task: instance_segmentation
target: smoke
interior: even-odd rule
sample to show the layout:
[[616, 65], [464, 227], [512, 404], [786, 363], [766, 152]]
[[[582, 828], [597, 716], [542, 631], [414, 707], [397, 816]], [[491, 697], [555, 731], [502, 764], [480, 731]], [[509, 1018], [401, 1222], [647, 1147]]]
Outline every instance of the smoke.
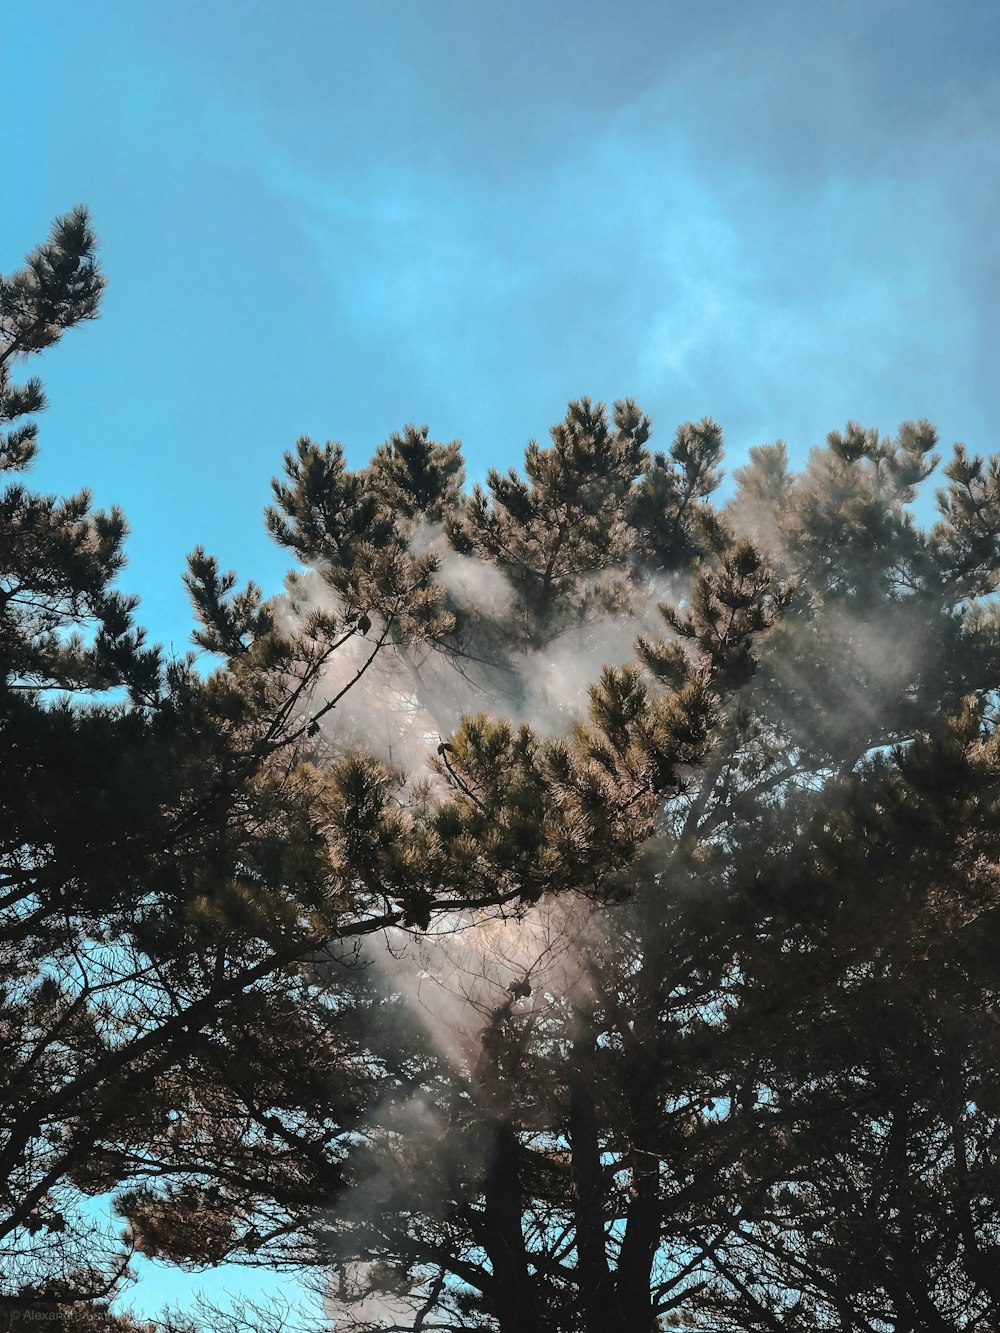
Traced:
[[436, 921], [426, 933], [388, 932], [387, 946], [374, 959], [387, 984], [405, 1000], [436, 1049], [457, 1074], [472, 1078], [483, 1034], [502, 1008], [519, 1021], [530, 1022], [556, 998], [570, 998], [587, 986], [585, 946], [590, 934], [590, 906], [577, 902], [564, 901], [535, 905], [508, 919], [492, 915], [468, 916]]
[[[410, 1094], [391, 1087], [359, 1133], [365, 1144], [356, 1185], [332, 1218], [333, 1234], [361, 1240], [358, 1251], [378, 1254], [384, 1217], [411, 1215], [421, 1241], [440, 1230], [445, 1235], [456, 1179], [473, 1186], [484, 1179], [492, 1162], [494, 1125], [507, 1114], [520, 1119], [531, 1096], [515, 1068], [500, 1069], [490, 1038], [502, 1033], [505, 1052], [517, 1044], [513, 1032], [528, 1035], [545, 1020], [548, 1011], [589, 994], [587, 950], [595, 929], [588, 904], [563, 901], [536, 905], [512, 919], [469, 914], [438, 921], [422, 936], [401, 930], [387, 931], [383, 949], [370, 942], [365, 957], [377, 969], [387, 995], [402, 1002], [444, 1066], [452, 1093], [432, 1103], [421, 1090]], [[412, 1328], [438, 1276], [431, 1265], [416, 1263], [402, 1273], [389, 1248], [386, 1260], [335, 1260], [323, 1307], [338, 1333]], [[438, 1288], [433, 1299], [445, 1305], [457, 1292]]]
[[633, 604], [624, 615], [607, 614], [567, 629], [539, 649], [523, 652], [514, 657], [518, 692], [515, 698], [497, 700], [497, 714], [513, 721], [526, 721], [541, 735], [564, 735], [587, 711], [590, 687], [599, 679], [603, 666], [621, 666], [635, 659], [634, 647], [637, 636], [660, 637], [666, 628], [657, 608], [662, 602], [677, 603], [687, 585], [680, 578], [656, 578], [635, 590]]
[[[390, 998], [401, 1003], [467, 1105], [482, 1110], [457, 1128], [447, 1120], [447, 1101], [434, 1103], [421, 1090], [406, 1092], [388, 1079], [383, 1097], [358, 1131], [354, 1165], [360, 1176], [329, 1218], [330, 1281], [324, 1297], [325, 1314], [338, 1331], [413, 1328], [433, 1277], [418, 1266], [405, 1273], [385, 1262], [360, 1256], [380, 1253], [382, 1219], [410, 1207], [422, 1229], [445, 1225], [455, 1170], [471, 1183], [484, 1179], [493, 1155], [492, 1119], [518, 1091], [517, 1081], [497, 1079], [488, 1042], [491, 1031], [531, 1031], [551, 1008], [586, 990], [585, 948], [590, 905], [567, 902], [537, 905], [506, 919], [472, 912], [433, 922], [426, 935], [396, 929], [366, 943], [363, 953]], [[439, 561], [435, 578], [459, 609], [468, 634], [460, 652], [424, 643], [400, 646], [387, 639], [359, 679], [321, 720], [319, 740], [334, 756], [356, 748], [373, 752], [404, 776], [404, 790], [422, 780], [442, 784], [427, 762], [465, 714], [482, 712], [533, 725], [540, 734], [563, 734], [587, 711], [587, 690], [606, 663], [630, 660], [636, 636], [662, 630], [656, 602], [671, 597], [680, 585], [664, 582], [639, 588], [629, 609], [615, 617], [606, 612], [566, 631], [540, 648], [495, 652], [515, 611], [516, 592], [495, 565], [445, 548], [440, 530], [423, 524], [414, 532], [410, 552], [417, 557], [432, 547]], [[315, 712], [353, 681], [371, 657], [384, 626], [374, 623], [366, 634], [352, 636], [333, 658], [310, 705]], [[338, 615], [343, 609], [319, 570], [297, 577], [286, 612], [292, 624], [319, 610]]]
[[780, 443], [751, 450], [749, 464], [735, 473], [739, 487], [724, 511], [737, 534], [754, 539], [778, 577], [802, 586], [766, 646], [763, 661], [751, 688], [756, 704], [809, 760], [826, 753], [841, 771], [848, 771], [869, 749], [908, 736], [911, 709], [927, 682], [938, 690], [948, 673], [948, 645], [928, 626], [933, 610], [898, 557], [913, 539], [908, 510], [915, 493], [868, 459], [847, 463], [831, 449], [812, 449], [805, 469], [789, 475], [786, 447]]
[[[438, 528], [418, 526], [410, 545], [415, 557], [433, 549], [439, 561], [435, 579], [461, 611], [467, 640], [457, 647], [417, 643], [402, 647], [387, 639], [356, 685], [349, 689], [320, 723], [324, 744], [335, 754], [364, 748], [412, 780], [433, 778], [427, 762], [464, 716], [484, 712], [516, 724], [526, 722], [541, 736], [565, 735], [588, 710], [588, 691], [605, 665], [621, 666], [632, 660], [637, 636], [658, 636], [665, 628], [657, 606], [681, 601], [688, 582], [680, 577], [654, 577], [630, 583], [630, 605], [614, 612], [598, 612], [558, 633], [538, 648], [508, 647], [504, 642], [516, 594], [506, 576], [490, 562], [445, 548]], [[352, 682], [375, 651], [383, 626], [375, 623], [366, 634], [351, 637], [331, 660], [313, 697], [315, 712]], [[312, 610], [341, 615], [340, 598], [316, 569], [298, 576], [284, 611], [289, 627], [301, 622]], [[624, 569], [581, 581], [581, 596], [595, 596], [628, 577]]]
[[[366, 633], [350, 636], [332, 657], [313, 692], [309, 709], [317, 713], [332, 699], [344, 692], [336, 704], [320, 721], [320, 735], [327, 752], [338, 756], [354, 750], [366, 750], [408, 777], [429, 776], [427, 760], [440, 740], [440, 728], [417, 689], [412, 670], [428, 669], [427, 650], [422, 650], [410, 668], [390, 641], [378, 647], [383, 626], [375, 624]], [[339, 618], [345, 609], [338, 595], [315, 569], [296, 576], [294, 586], [281, 606], [287, 629], [298, 629], [310, 614], [319, 611]]]
[[339, 1333], [360, 1333], [364, 1330], [412, 1326], [422, 1302], [411, 1298], [409, 1292], [401, 1290], [398, 1277], [394, 1278], [381, 1264], [360, 1262], [342, 1266], [336, 1284], [324, 1300], [325, 1313]]
[[493, 565], [478, 558], [450, 551], [440, 557], [437, 573], [437, 581], [468, 610], [480, 611], [494, 617], [507, 615], [513, 607], [515, 593], [507, 578]]

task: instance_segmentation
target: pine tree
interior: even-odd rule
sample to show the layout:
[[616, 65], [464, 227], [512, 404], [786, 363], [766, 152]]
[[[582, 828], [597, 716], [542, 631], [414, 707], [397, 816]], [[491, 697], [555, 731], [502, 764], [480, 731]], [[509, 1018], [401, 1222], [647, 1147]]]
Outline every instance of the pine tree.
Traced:
[[[417, 650], [451, 624], [429, 575], [433, 561], [409, 554], [388, 504], [361, 493], [331, 451], [317, 459], [302, 447], [297, 485], [350, 515], [356, 531], [344, 538], [342, 602], [299, 614], [294, 598], [265, 601], [253, 583], [242, 588], [200, 547], [191, 556], [186, 580], [199, 624], [195, 642], [216, 657], [214, 670], [189, 657], [167, 662], [135, 623], [135, 602], [116, 589], [127, 529], [120, 511], [94, 511], [86, 493], [60, 501], [11, 482], [0, 498], [0, 725], [5, 751], [0, 869], [0, 952], [5, 1058], [0, 1080], [0, 1307], [73, 1310], [112, 1292], [131, 1243], [196, 1262], [217, 1261], [235, 1248], [250, 1255], [269, 1237], [257, 1204], [275, 1195], [279, 1209], [335, 1191], [338, 1175], [324, 1154], [361, 1115], [372, 1081], [359, 1075], [357, 1050], [330, 1031], [330, 993], [316, 1010], [317, 969], [340, 978], [341, 1008], [364, 1004], [364, 985], [339, 963], [356, 939], [400, 923], [542, 893], [518, 839], [526, 796], [549, 783], [530, 747], [493, 729], [470, 744], [469, 765], [516, 750], [509, 787], [492, 798], [492, 816], [509, 831], [486, 850], [475, 843], [485, 817], [465, 789], [442, 801], [400, 801], [401, 777], [369, 753], [320, 754], [321, 730], [389, 642]], [[103, 285], [87, 215], [77, 209], [1, 288], [4, 468], [23, 472], [32, 459], [42, 392], [38, 379], [12, 385], [8, 368], [55, 343], [63, 331], [95, 315]], [[417, 432], [386, 447], [378, 465], [387, 496], [409, 486], [433, 513], [433, 485], [412, 469], [426, 441]], [[96, 1229], [83, 1201], [115, 1191], [130, 1229], [125, 1245]], [[304, 1088], [340, 1080], [318, 1127], [297, 1125]], [[441, 495], [455, 492], [457, 450], [440, 451]], [[540, 855], [559, 834], [558, 822], [535, 840]], [[604, 854], [595, 847], [591, 872], [599, 877]], [[330, 679], [353, 650], [344, 678]]]
[[[441, 748], [436, 768], [464, 806], [463, 843], [516, 859], [521, 880], [569, 891], [578, 909], [559, 908], [578, 984], [546, 984], [542, 963], [502, 972], [457, 1063], [413, 1036], [382, 1065], [381, 1112], [336, 1152], [345, 1194], [338, 1208], [300, 1212], [318, 1263], [339, 1265], [341, 1306], [359, 1310], [357, 1327], [410, 1329], [417, 1320], [500, 1330], [644, 1330], [677, 1320], [707, 1330], [873, 1327], [966, 1329], [996, 1310], [995, 1112], [981, 1073], [996, 1059], [992, 1026], [981, 1018], [995, 986], [995, 735], [998, 467], [956, 449], [933, 528], [917, 527], [910, 508], [936, 463], [929, 424], [905, 425], [893, 441], [849, 425], [792, 476], [782, 446], [755, 451], [728, 505], [710, 508], [722, 443], [711, 423], [681, 429], [669, 460], [632, 450], [621, 420], [646, 420], [622, 407], [615, 437], [597, 406], [573, 404], [548, 453], [529, 446], [525, 469], [444, 510], [443, 532], [452, 549], [502, 573], [513, 594], [490, 611], [440, 596], [452, 619], [425, 646], [421, 669], [395, 681], [417, 707], [430, 662], [493, 654], [479, 681], [510, 709], [506, 675], [572, 624], [605, 640], [609, 621], [634, 630], [637, 589], [672, 579], [680, 599], [663, 607], [662, 634], [640, 634], [633, 663], [605, 669], [590, 691], [589, 716], [565, 739], [469, 717]], [[448, 548], [436, 546], [427, 576], [448, 572]], [[325, 544], [326, 578], [339, 587], [335, 546]], [[382, 1019], [372, 1025], [371, 1052], [388, 1051]], [[583, 473], [576, 490], [561, 470], [566, 457]], [[396, 1315], [366, 1316], [375, 1293]], [[606, 851], [602, 875], [588, 877], [596, 846]], [[517, 823], [505, 822], [511, 792], [520, 793]], [[428, 688], [422, 704], [432, 716], [442, 691]]]
[[[579, 400], [523, 465], [466, 493], [461, 450], [411, 425], [353, 471], [341, 446], [300, 440], [275, 488], [269, 530], [302, 563], [282, 597], [267, 600], [197, 549], [187, 573], [201, 646], [217, 664], [164, 660], [135, 626], [135, 604], [116, 590], [126, 532], [122, 516], [8, 487], [0, 546], [0, 725], [6, 745], [0, 931], [6, 1061], [0, 1081], [0, 1307], [98, 1319], [131, 1247], [187, 1266], [304, 1264], [332, 1274], [330, 1297], [357, 1329], [465, 1328], [513, 1333], [928, 1329], [990, 1328], [998, 1306], [996, 1034], [998, 587], [1000, 583], [1000, 465], [955, 448], [933, 527], [917, 524], [914, 508], [937, 463], [933, 427], [910, 422], [891, 440], [850, 423], [793, 474], [784, 445], [757, 448], [720, 505], [722, 432], [711, 420], [681, 426], [667, 452], [648, 452], [652, 424], [634, 403]], [[7, 368], [96, 313], [102, 282], [86, 215], [76, 212], [1, 290], [5, 470], [30, 464], [40, 384], [11, 385]], [[127, 1236], [95, 1238], [80, 1198], [111, 1192]], [[388, 928], [418, 943], [416, 961], [382, 962], [372, 939]]]
[[[65, 500], [36, 494], [12, 482], [0, 498], [0, 729], [4, 735], [0, 969], [6, 1054], [0, 1079], [0, 1302], [69, 1306], [108, 1290], [107, 1272], [97, 1258], [110, 1244], [109, 1270], [119, 1269], [113, 1245], [98, 1234], [78, 1205], [81, 1195], [112, 1189], [159, 1128], [149, 1115], [158, 1087], [189, 1059], [222, 1009], [284, 965], [307, 938], [300, 888], [320, 882], [323, 858], [304, 785], [294, 771], [282, 779], [268, 767], [272, 754], [289, 754], [304, 693], [332, 648], [320, 625], [281, 641], [253, 588], [233, 597], [212, 563], [200, 555], [192, 562], [191, 585], [212, 646], [225, 648], [232, 665], [205, 681], [188, 661], [165, 664], [134, 623], [135, 600], [122, 596], [113, 583], [122, 567], [126, 524], [120, 511], [94, 511], [85, 492]], [[104, 282], [95, 257], [96, 242], [84, 210], [61, 218], [48, 241], [0, 285], [5, 468], [23, 472], [35, 454], [36, 423], [24, 417], [45, 405], [39, 380], [13, 385], [8, 372], [20, 360], [57, 342], [62, 332], [95, 315]]]

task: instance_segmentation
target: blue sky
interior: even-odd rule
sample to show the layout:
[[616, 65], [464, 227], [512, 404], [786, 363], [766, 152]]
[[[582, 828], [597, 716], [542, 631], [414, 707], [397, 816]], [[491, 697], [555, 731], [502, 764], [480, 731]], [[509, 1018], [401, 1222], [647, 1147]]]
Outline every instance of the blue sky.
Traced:
[[634, 397], [652, 414], [661, 447], [681, 420], [712, 414], [725, 428], [731, 467], [755, 444], [785, 437], [795, 458], [851, 417], [887, 430], [921, 414], [980, 453], [997, 448], [1000, 324], [1000, 4], [995, 0], [839, 0], [835, 3], [540, 0], [485, 4], [467, 0], [5, 0], [0, 25], [6, 109], [0, 265], [11, 270], [56, 216], [80, 201], [91, 206], [110, 283], [101, 320], [68, 336], [40, 365], [52, 405], [43, 420], [37, 484], [64, 493], [86, 484], [101, 504], [121, 503], [133, 528], [123, 586], [139, 594], [153, 636], [183, 651], [190, 622], [180, 577], [186, 552], [199, 542], [274, 592], [288, 563], [261, 526], [269, 480], [299, 433], [343, 440], [356, 466], [395, 428], [426, 421], [436, 439], [462, 438], [473, 477], [518, 462], [528, 437], [543, 436], [571, 396]]
[[182, 649], [190, 622], [179, 578], [185, 553], [199, 541], [273, 591], [288, 562], [265, 538], [259, 516], [282, 453], [301, 432], [344, 441], [356, 465], [405, 421], [428, 422], [435, 438], [464, 440], [472, 475], [517, 461], [528, 437], [544, 434], [572, 396], [637, 396], [666, 444], [679, 420], [710, 413], [723, 423], [734, 463], [750, 445], [784, 437], [797, 453], [852, 417], [891, 431], [906, 416], [929, 415], [950, 440], [990, 451], [997, 412], [1000, 5], [983, 2], [615, 3], [344, 0], [148, 0], [6, 0], [0, 33], [7, 98], [2, 265], [12, 269], [58, 213], [83, 200], [92, 208], [110, 284], [101, 321], [70, 336], [41, 366], [52, 405], [43, 424], [39, 484], [62, 491], [89, 484], [100, 502], [123, 504], [133, 528], [125, 585], [140, 593], [152, 633]]

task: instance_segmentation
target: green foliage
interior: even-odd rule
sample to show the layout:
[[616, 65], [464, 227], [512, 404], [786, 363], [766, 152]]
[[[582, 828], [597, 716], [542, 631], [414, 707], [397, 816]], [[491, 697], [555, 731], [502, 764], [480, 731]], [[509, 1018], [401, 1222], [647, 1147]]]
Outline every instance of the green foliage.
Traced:
[[[496, 474], [443, 524], [452, 551], [500, 574], [514, 595], [493, 607], [490, 636], [461, 603], [433, 651], [460, 654], [470, 642], [493, 655], [492, 698], [516, 717], [519, 662], [541, 660], [568, 630], [610, 642], [609, 627], [636, 635], [636, 661], [598, 672], [584, 717], [555, 737], [484, 715], [469, 716], [439, 749], [436, 766], [454, 798], [436, 810], [432, 837], [405, 836], [417, 859], [476, 879], [484, 865], [521, 885], [521, 922], [504, 956], [494, 926], [474, 929], [455, 972], [437, 945], [422, 956], [445, 993], [472, 974], [489, 1000], [465, 1008], [467, 1029], [389, 1064], [374, 1125], [347, 1150], [344, 1203], [316, 1224], [316, 1262], [373, 1263], [395, 1275], [411, 1322], [422, 1315], [458, 1327], [596, 1333], [677, 1325], [707, 1330], [985, 1327], [997, 1303], [996, 1110], [981, 1072], [996, 1062], [994, 1031], [980, 1017], [996, 986], [996, 751], [995, 466], [955, 451], [935, 528], [919, 528], [910, 509], [935, 465], [936, 432], [925, 422], [905, 424], [891, 441], [851, 424], [792, 474], [783, 445], [753, 450], [728, 504], [713, 508], [722, 437], [712, 422], [681, 428], [670, 456], [645, 454], [649, 422], [633, 437], [584, 399], [554, 431], [551, 449], [527, 448], [524, 473]], [[641, 588], [673, 586], [657, 637], [635, 615]], [[340, 1281], [348, 1311], [370, 1290]], [[539, 952], [523, 940], [542, 924], [549, 944]], [[553, 931], [568, 962], [552, 970]]]
[[[432, 562], [409, 559], [404, 543], [370, 553], [395, 530], [386, 499], [367, 500], [329, 457], [322, 485], [344, 481], [336, 519], [310, 530], [354, 561], [344, 580], [371, 610], [315, 610], [298, 618], [288, 602], [266, 603], [253, 583], [242, 590], [201, 547], [190, 558], [187, 581], [199, 627], [195, 642], [218, 656], [214, 670], [199, 669], [194, 658], [166, 662], [134, 623], [135, 600], [117, 591], [127, 529], [120, 511], [94, 512], [85, 493], [61, 501], [12, 482], [0, 496], [0, 729], [6, 754], [0, 791], [0, 960], [5, 1058], [0, 1084], [0, 1303], [72, 1310], [113, 1290], [124, 1271], [121, 1247], [112, 1235], [95, 1237], [81, 1200], [131, 1182], [137, 1222], [147, 1173], [176, 1180], [181, 1221], [134, 1229], [134, 1243], [176, 1249], [195, 1226], [187, 1256], [220, 1257], [250, 1233], [230, 1226], [224, 1209], [213, 1237], [179, 1141], [160, 1159], [164, 1130], [203, 1108], [240, 1106], [232, 1037], [270, 1000], [272, 1012], [327, 950], [408, 916], [428, 921], [441, 896], [453, 911], [466, 899], [466, 884], [436, 872], [432, 886], [401, 845], [402, 831], [368, 764], [354, 774], [313, 764], [317, 718], [335, 707], [353, 681], [330, 697], [316, 697], [339, 651], [361, 642], [370, 662], [386, 638], [370, 642], [371, 619], [387, 602], [404, 634], [429, 634], [442, 620], [429, 578]], [[87, 215], [80, 210], [57, 223], [51, 240], [0, 286], [6, 471], [24, 471], [35, 450], [35, 425], [20, 420], [45, 402], [37, 378], [12, 386], [8, 368], [55, 343], [63, 331], [95, 314], [103, 285]], [[386, 487], [409, 484], [392, 460], [411, 458], [403, 440], [385, 452]], [[306, 447], [300, 449], [302, 494], [316, 494], [317, 464]], [[446, 492], [456, 485], [456, 449], [441, 450]], [[219, 1172], [254, 1146], [232, 1143], [230, 1157], [215, 1144]], [[289, 1048], [301, 1050], [300, 1024], [284, 1005]], [[366, 529], [352, 547], [342, 515]], [[431, 505], [425, 481], [412, 472], [413, 484]], [[482, 875], [481, 900], [497, 896]]]
[[[603, 404], [585, 398], [570, 404], [566, 419], [551, 430], [552, 446], [543, 449], [532, 440], [525, 451], [525, 477], [489, 470], [486, 489], [475, 487], [467, 508], [444, 520], [449, 540], [457, 551], [486, 560], [509, 580], [517, 596], [517, 607], [527, 643], [539, 644], [583, 616], [594, 605], [592, 579], [621, 565], [633, 539], [628, 517], [636, 480], [648, 460], [644, 448], [651, 424], [631, 399], [615, 403], [613, 431]], [[599, 602], [608, 603], [608, 591], [597, 585]]]
[[[410, 425], [350, 470], [342, 446], [300, 440], [275, 488], [269, 530], [303, 565], [269, 601], [198, 547], [186, 573], [205, 662], [164, 660], [134, 623], [134, 603], [119, 592], [125, 519], [11, 484], [0, 498], [0, 724], [6, 752], [0, 844], [0, 976], [5, 1064], [0, 1076], [0, 1311], [51, 1311], [68, 1327], [127, 1328], [104, 1308], [134, 1249], [193, 1268], [227, 1261], [335, 1269], [330, 1295], [363, 1328], [386, 1327], [363, 1302], [409, 1310], [394, 1326], [558, 1333], [689, 1327], [708, 1333], [989, 1329], [1000, 1306], [995, 1004], [998, 948], [1000, 470], [956, 446], [932, 528], [916, 523], [913, 507], [937, 464], [933, 427], [907, 422], [892, 440], [851, 423], [793, 473], [783, 444], [756, 448], [719, 505], [723, 434], [712, 420], [682, 425], [667, 453], [650, 453], [651, 422], [630, 399], [606, 408], [582, 398], [515, 469], [464, 492], [461, 449]], [[2, 287], [4, 470], [21, 473], [33, 455], [40, 383], [10, 384], [6, 369], [95, 313], [102, 284], [88, 222], [79, 211]], [[80, 1200], [112, 1192], [124, 1234], [97, 1235]]]

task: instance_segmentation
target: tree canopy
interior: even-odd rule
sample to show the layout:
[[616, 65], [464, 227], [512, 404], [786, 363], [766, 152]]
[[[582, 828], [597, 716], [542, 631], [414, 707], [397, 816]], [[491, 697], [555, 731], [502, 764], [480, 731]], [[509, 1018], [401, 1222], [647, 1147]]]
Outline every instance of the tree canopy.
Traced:
[[[0, 499], [0, 722], [4, 743], [0, 948], [5, 1060], [0, 1076], [0, 1309], [100, 1321], [134, 1250], [196, 1268], [226, 1261], [315, 1271], [338, 1329], [644, 1333], [674, 1325], [714, 1332], [992, 1330], [1000, 1307], [997, 1062], [1000, 464], [954, 447], [932, 521], [923, 492], [940, 462], [929, 422], [905, 423], [892, 439], [851, 423], [792, 472], [784, 444], [756, 447], [721, 500], [723, 432], [711, 419], [682, 425], [666, 451], [650, 450], [652, 421], [628, 398], [611, 409], [583, 397], [515, 469], [466, 489], [461, 448], [408, 425], [352, 470], [341, 446], [300, 439], [275, 486], [267, 527], [298, 562], [281, 597], [266, 599], [197, 549], [186, 574], [204, 657], [168, 661], [135, 624], [136, 604], [116, 589], [127, 525], [80, 495], [56, 501], [12, 481]], [[2, 464], [12, 474], [30, 466], [42, 386], [8, 371], [96, 313], [103, 284], [87, 214], [77, 209], [0, 289]], [[85, 1199], [111, 1194], [126, 1237], [99, 1233]]]

